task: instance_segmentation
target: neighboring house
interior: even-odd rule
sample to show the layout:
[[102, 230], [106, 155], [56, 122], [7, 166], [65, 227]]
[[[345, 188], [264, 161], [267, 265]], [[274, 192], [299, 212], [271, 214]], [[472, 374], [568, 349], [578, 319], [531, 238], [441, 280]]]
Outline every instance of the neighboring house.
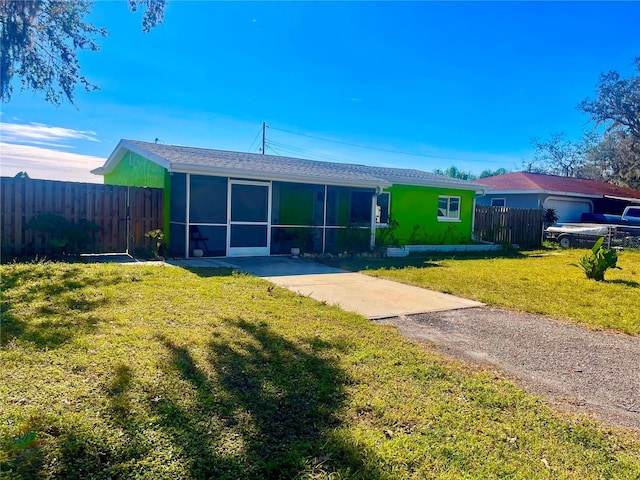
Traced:
[[640, 203], [640, 191], [614, 185], [599, 181], [525, 172], [515, 172], [502, 175], [480, 179], [475, 181], [494, 189], [484, 195], [477, 198], [477, 205], [504, 206], [514, 208], [553, 208], [559, 217], [559, 222], [576, 222], [580, 220], [581, 214], [587, 212], [621, 214], [626, 205]]
[[245, 256], [289, 253], [292, 247], [316, 253], [368, 250], [374, 246], [377, 230], [388, 227], [391, 217], [398, 225], [393, 231], [395, 238], [417, 244], [471, 244], [476, 190], [484, 187], [468, 182], [417, 170], [323, 162], [285, 157], [166, 145], [122, 139], [104, 165], [91, 173], [103, 175], [106, 184], [165, 188], [165, 237], [172, 255], [188, 257], [201, 254], [205, 256]]

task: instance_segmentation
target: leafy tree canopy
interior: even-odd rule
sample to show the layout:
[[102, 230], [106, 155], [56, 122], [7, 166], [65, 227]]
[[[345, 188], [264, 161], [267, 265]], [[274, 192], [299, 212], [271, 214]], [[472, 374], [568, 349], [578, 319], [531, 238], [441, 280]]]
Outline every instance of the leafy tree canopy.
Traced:
[[578, 108], [589, 115], [596, 126], [602, 125], [606, 127], [605, 134], [598, 144], [587, 150], [584, 165], [579, 169], [579, 174], [588, 178], [604, 179], [615, 184], [640, 189], [640, 56], [634, 59], [634, 64], [638, 71], [638, 76], [623, 79], [618, 72], [612, 71], [601, 75], [597, 88], [597, 98], [587, 99], [579, 104]]
[[605, 134], [600, 142], [587, 151], [584, 164], [577, 173], [579, 177], [606, 181], [617, 185], [640, 189], [640, 153], [633, 149], [632, 137], [624, 132], [618, 131]]
[[553, 133], [548, 140], [531, 140], [535, 149], [534, 162], [529, 165], [529, 171], [540, 172], [570, 177], [576, 176], [576, 172], [584, 165], [586, 153], [595, 143], [595, 134], [586, 134], [581, 141], [577, 142], [566, 139], [564, 133]]
[[588, 114], [597, 125], [606, 125], [609, 132], [621, 131], [630, 136], [632, 140], [632, 146], [640, 153], [640, 56], [634, 59], [634, 63], [638, 71], [638, 76], [630, 78], [622, 78], [618, 72], [614, 71], [601, 75], [598, 85], [597, 97], [593, 99], [586, 99], [578, 105], [579, 109]]
[[[75, 88], [79, 84], [89, 91], [97, 89], [97, 85], [93, 84], [82, 74], [76, 52], [83, 50], [96, 51], [100, 48], [96, 39], [107, 36], [107, 31], [83, 20], [91, 12], [92, 4], [89, 0], [70, 0], [66, 1], [44, 0], [0, 0], [0, 99], [4, 102], [10, 101], [13, 91], [12, 81], [14, 77], [20, 78], [22, 89], [42, 92], [48, 102], [59, 106], [65, 98], [72, 103]], [[166, 0], [127, 0], [132, 11], [143, 9], [142, 31], [146, 33], [158, 23], [162, 22]]]
[[478, 178], [485, 178], [502, 175], [509, 173], [510, 172], [506, 169], [501, 167], [495, 170], [487, 169], [482, 171], [480, 174]]
[[466, 171], [460, 170], [454, 165], [453, 165], [444, 170], [439, 169], [435, 169], [433, 172], [437, 174], [442, 175], [453, 178], [465, 180], [473, 180], [477, 178], [473, 173]]

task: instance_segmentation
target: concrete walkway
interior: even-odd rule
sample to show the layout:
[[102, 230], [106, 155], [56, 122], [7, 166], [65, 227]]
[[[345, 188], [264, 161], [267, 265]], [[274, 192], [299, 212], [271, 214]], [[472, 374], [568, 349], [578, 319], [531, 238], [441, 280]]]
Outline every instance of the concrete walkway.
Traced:
[[296, 259], [288, 257], [246, 257], [223, 259], [226, 265], [262, 278], [301, 294], [318, 300], [337, 305], [346, 310], [361, 314], [371, 319], [376, 319], [430, 312], [460, 309], [481, 306], [481, 303], [387, 280], [376, 278], [331, 267], [306, 259]]
[[455, 310], [483, 306], [481, 303], [437, 292], [327, 266], [308, 259], [284, 257], [195, 258], [183, 260], [154, 261], [140, 262], [126, 255], [110, 256], [101, 255], [86, 258], [86, 261], [109, 261], [132, 265], [160, 265], [164, 264], [186, 268], [231, 268], [263, 278], [277, 285], [320, 301], [339, 306], [345, 310], [355, 312], [372, 319], [378, 319], [432, 312]]

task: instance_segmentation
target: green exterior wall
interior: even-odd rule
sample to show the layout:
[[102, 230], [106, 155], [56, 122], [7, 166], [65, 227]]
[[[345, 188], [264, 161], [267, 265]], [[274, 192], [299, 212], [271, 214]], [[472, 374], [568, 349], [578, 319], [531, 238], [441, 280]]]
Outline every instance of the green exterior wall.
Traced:
[[116, 166], [113, 171], [104, 175], [104, 184], [113, 185], [139, 187], [164, 188], [164, 206], [163, 213], [164, 215], [163, 228], [165, 244], [169, 242], [169, 218], [170, 213], [169, 209], [170, 187], [170, 174], [166, 169], [133, 152], [128, 152], [120, 161]]
[[[393, 233], [395, 237], [401, 244], [408, 245], [412, 244], [421, 245], [472, 244], [472, 227], [474, 208], [475, 191], [399, 185], [396, 185], [384, 190], [391, 193], [390, 204], [390, 218], [398, 224]], [[460, 197], [460, 221], [439, 221], [437, 217], [438, 199], [440, 195]], [[380, 238], [381, 231], [376, 235]]]
[[130, 152], [125, 155], [112, 172], [104, 175], [104, 184], [127, 186], [146, 187], [163, 188], [165, 185], [165, 177], [166, 169], [157, 164], [152, 162], [137, 154]]

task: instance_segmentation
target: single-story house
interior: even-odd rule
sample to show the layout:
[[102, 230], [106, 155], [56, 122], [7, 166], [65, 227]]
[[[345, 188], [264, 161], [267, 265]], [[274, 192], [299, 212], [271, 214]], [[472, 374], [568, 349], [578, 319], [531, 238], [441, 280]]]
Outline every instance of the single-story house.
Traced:
[[165, 193], [165, 240], [172, 255], [186, 258], [201, 254], [205, 256], [242, 256], [288, 254], [293, 246], [310, 253], [335, 253], [345, 251], [363, 251], [372, 249], [377, 239], [393, 237], [404, 243], [427, 244], [471, 244], [476, 191], [485, 188], [477, 184], [417, 170], [324, 162], [295, 158], [160, 144], [131, 140], [121, 140], [103, 166], [91, 172], [104, 176], [105, 184], [163, 188]]
[[480, 179], [475, 181], [493, 189], [484, 195], [477, 198], [477, 205], [501, 206], [515, 208], [553, 208], [558, 216], [560, 222], [578, 222], [582, 213], [598, 213], [621, 214], [625, 207], [631, 204], [640, 203], [640, 191], [615, 185], [600, 181], [526, 172], [514, 172], [502, 175]]

